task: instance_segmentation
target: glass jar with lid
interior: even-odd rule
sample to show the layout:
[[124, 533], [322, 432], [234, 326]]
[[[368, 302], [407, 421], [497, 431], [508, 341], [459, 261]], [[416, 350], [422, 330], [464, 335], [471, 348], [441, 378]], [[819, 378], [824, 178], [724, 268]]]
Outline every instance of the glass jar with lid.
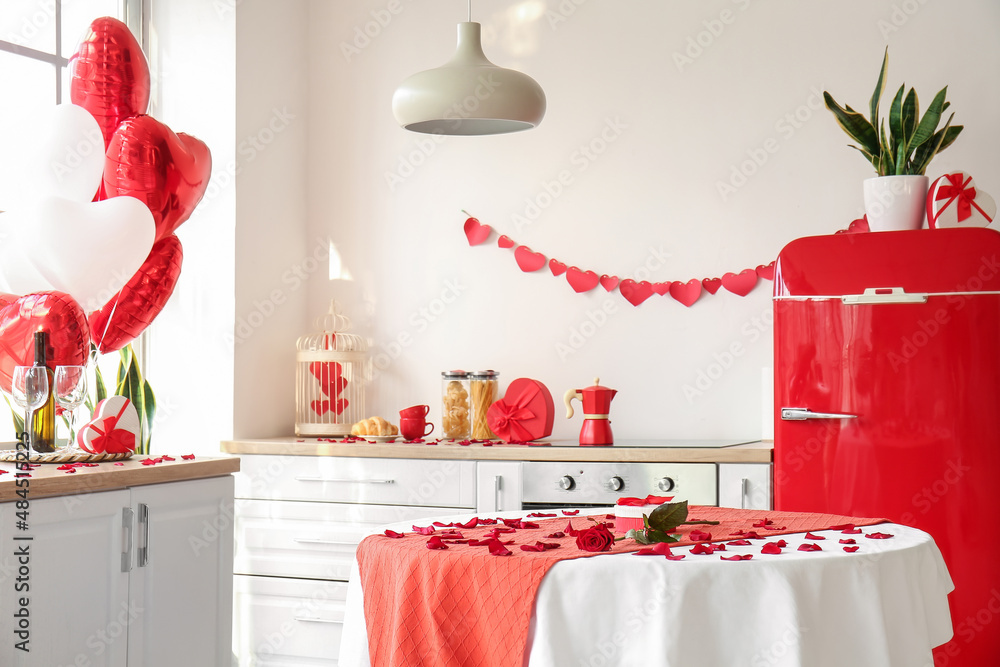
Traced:
[[489, 440], [495, 437], [488, 424], [487, 414], [490, 407], [498, 398], [498, 383], [499, 373], [492, 370], [473, 372], [470, 379], [471, 413], [471, 438], [478, 440]]
[[448, 439], [466, 439], [470, 437], [471, 429], [470, 398], [470, 373], [460, 370], [442, 372], [442, 414], [441, 419], [442, 437]]

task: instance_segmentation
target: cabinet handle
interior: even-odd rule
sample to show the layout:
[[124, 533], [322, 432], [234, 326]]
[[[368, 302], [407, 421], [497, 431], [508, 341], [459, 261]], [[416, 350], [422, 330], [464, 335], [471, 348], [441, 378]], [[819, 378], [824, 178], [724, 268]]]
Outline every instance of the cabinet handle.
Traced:
[[139, 544], [137, 551], [137, 567], [145, 567], [149, 561], [149, 533], [148, 506], [141, 502], [138, 506]]
[[131, 556], [133, 540], [133, 520], [134, 514], [132, 508], [123, 508], [122, 521], [122, 526], [123, 530], [122, 537], [121, 572], [129, 572], [131, 569]]
[[350, 542], [331, 540], [327, 540], [315, 538], [299, 538], [297, 537], [292, 540], [297, 543], [307, 544], [335, 545], [356, 547], [358, 543], [356, 542]]
[[388, 479], [340, 479], [320, 477], [310, 477], [298, 476], [294, 478], [298, 481], [307, 482], [351, 483], [364, 484], [394, 484], [396, 480]]
[[296, 616], [292, 619], [296, 621], [317, 623], [338, 624], [343, 624], [343, 620], [323, 619], [325, 618], [314, 617]]
[[502, 476], [497, 474], [494, 478], [495, 494], [495, 511], [502, 511], [501, 504], [502, 506], [502, 499], [501, 495], [502, 489]]
[[748, 478], [741, 478], [741, 509], [746, 509], [746, 500], [748, 495], [750, 482]]

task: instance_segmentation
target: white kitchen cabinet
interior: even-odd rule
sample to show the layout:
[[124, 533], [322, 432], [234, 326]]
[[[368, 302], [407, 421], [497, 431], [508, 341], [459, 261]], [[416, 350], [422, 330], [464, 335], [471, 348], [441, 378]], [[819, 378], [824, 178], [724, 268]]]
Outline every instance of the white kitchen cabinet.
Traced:
[[[229, 666], [232, 617], [232, 476], [158, 484], [119, 490], [29, 500], [27, 531], [17, 531], [17, 502], [0, 503], [0, 543], [4, 552], [0, 564], [0, 636], [0, 664], [12, 667], [88, 666], [93, 667], [174, 667], [178, 665]], [[12, 639], [21, 603], [27, 602], [29, 652], [17, 650]], [[27, 544], [29, 552], [26, 575], [14, 555], [17, 547]], [[15, 590], [19, 576], [27, 576], [30, 589], [22, 593]], [[30, 535], [30, 542], [15, 539]]]
[[477, 513], [482, 513], [512, 510], [520, 510], [522, 506], [522, 461], [482, 461], [477, 464], [477, 496], [476, 509]]
[[756, 509], [769, 510], [773, 507], [772, 484], [772, 465], [768, 463], [719, 463], [718, 468], [718, 480], [719, 506], [746, 509]]
[[380, 526], [401, 521], [414, 522], [475, 510], [475, 461], [306, 456], [243, 455], [236, 481], [236, 534], [233, 650], [241, 667], [336, 666], [341, 636], [346, 585], [358, 542]]

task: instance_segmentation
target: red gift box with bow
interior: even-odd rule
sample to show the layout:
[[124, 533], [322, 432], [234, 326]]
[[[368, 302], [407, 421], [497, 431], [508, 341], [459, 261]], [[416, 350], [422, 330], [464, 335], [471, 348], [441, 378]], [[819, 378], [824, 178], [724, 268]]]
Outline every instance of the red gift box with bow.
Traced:
[[992, 197], [975, 186], [972, 176], [964, 172], [953, 172], [940, 177], [933, 182], [928, 191], [926, 206], [928, 225], [931, 229], [955, 227], [984, 227], [989, 225], [995, 216], [997, 207]]
[[80, 429], [77, 435], [77, 443], [80, 448], [92, 454], [111, 453], [123, 453], [134, 451], [141, 428], [137, 412], [129, 399], [115, 395], [100, 401], [95, 409], [94, 418]]
[[490, 429], [497, 437], [506, 442], [527, 442], [547, 437], [552, 434], [554, 419], [554, 404], [551, 394], [544, 384], [538, 381], [525, 378], [520, 378], [511, 382], [503, 398], [493, 403], [487, 413], [487, 419]]

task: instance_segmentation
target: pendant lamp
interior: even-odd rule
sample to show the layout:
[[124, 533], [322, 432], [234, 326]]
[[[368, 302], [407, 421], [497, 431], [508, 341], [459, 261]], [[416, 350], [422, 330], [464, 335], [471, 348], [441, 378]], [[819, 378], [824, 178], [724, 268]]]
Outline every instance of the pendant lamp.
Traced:
[[416, 73], [405, 80], [396, 90], [393, 97], [393, 113], [402, 128], [417, 132], [451, 135], [484, 135], [508, 133], [534, 128], [542, 121], [546, 107], [545, 95], [538, 83], [529, 76], [517, 71], [499, 67], [488, 60], [481, 47], [481, 24], [471, 21], [471, 4], [470, 0], [470, 21], [458, 23], [458, 43], [456, 52], [450, 60], [440, 67]]

